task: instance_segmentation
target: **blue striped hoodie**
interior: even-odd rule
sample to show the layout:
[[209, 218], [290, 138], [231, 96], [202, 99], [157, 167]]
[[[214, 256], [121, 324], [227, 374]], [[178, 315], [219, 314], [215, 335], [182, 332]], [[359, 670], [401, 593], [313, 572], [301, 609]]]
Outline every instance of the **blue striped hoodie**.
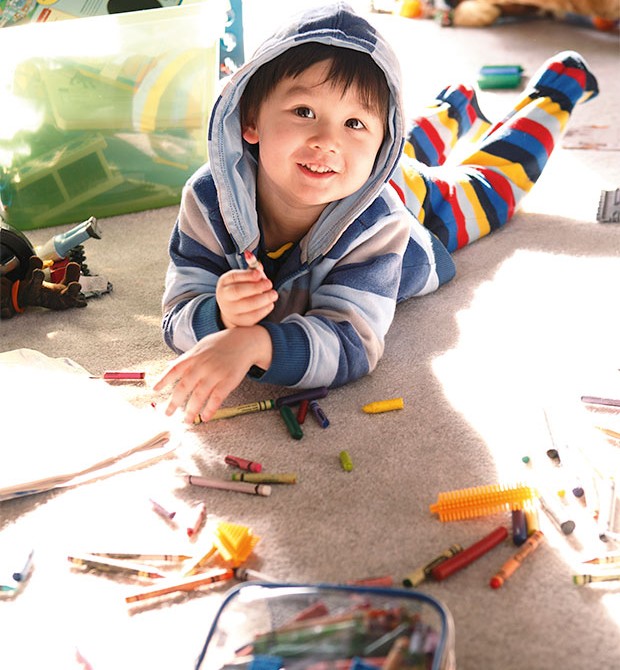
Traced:
[[188, 350], [204, 337], [222, 328], [215, 296], [217, 279], [228, 270], [246, 267], [243, 257], [244, 250], [258, 251], [260, 231], [256, 208], [256, 161], [242, 137], [239, 112], [239, 100], [250, 77], [259, 67], [288, 49], [307, 41], [360, 50], [369, 54], [385, 73], [391, 95], [386, 136], [369, 179], [357, 192], [326, 207], [320, 217], [270, 278], [279, 296], [273, 311], [261, 324], [268, 330], [273, 346], [272, 363], [268, 370], [249, 373], [261, 382], [293, 387], [339, 386], [371, 372], [383, 355], [385, 338], [393, 319], [396, 304], [403, 299], [432, 292], [454, 275], [454, 264], [446, 249], [406, 208], [388, 181], [400, 159], [405, 136], [399, 64], [391, 48], [376, 30], [346, 4], [338, 2], [302, 13], [264, 43], [247, 63], [229, 79], [211, 113], [208, 137], [209, 162], [188, 179], [169, 246], [170, 260], [163, 299], [163, 331], [166, 344], [178, 354]]

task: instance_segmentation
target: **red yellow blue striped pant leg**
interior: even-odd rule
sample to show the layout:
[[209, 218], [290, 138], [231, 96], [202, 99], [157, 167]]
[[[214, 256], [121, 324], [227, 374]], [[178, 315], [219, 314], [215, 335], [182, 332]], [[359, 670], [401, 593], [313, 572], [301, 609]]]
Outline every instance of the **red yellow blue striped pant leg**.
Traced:
[[422, 162], [415, 150], [437, 141], [438, 133], [428, 133], [427, 145], [421, 137], [420, 125], [416, 126], [415, 144], [409, 142], [393, 181], [408, 207], [421, 222], [439, 238], [451, 252], [503, 226], [512, 216], [521, 201], [540, 176], [554, 147], [564, 131], [574, 106], [595, 96], [598, 92], [597, 83], [582, 57], [574, 51], [565, 51], [548, 60], [533, 78], [508, 115], [488, 129], [467, 158], [454, 165], [444, 165], [447, 146], [453, 146], [459, 138], [458, 130], [453, 132], [453, 143], [443, 143], [443, 151], [426, 152]]

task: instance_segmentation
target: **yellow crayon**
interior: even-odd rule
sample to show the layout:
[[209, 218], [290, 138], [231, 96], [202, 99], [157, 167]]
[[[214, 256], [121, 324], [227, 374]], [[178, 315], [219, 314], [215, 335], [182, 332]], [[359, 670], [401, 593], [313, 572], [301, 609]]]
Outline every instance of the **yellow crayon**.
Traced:
[[353, 470], [353, 464], [351, 458], [349, 454], [346, 450], [342, 450], [339, 455], [342, 468], [346, 471], [349, 472]]
[[372, 402], [363, 406], [362, 409], [365, 413], [371, 413], [371, 414], [403, 409], [404, 405], [403, 398], [395, 398], [391, 399]]
[[[214, 420], [235, 417], [245, 414], [259, 412], [275, 408], [275, 402], [272, 398], [268, 400], [258, 401], [231, 407], [220, 408], [220, 409], [216, 411], [212, 418]], [[201, 414], [197, 414], [194, 420], [193, 424], [199, 424], [203, 422]]]

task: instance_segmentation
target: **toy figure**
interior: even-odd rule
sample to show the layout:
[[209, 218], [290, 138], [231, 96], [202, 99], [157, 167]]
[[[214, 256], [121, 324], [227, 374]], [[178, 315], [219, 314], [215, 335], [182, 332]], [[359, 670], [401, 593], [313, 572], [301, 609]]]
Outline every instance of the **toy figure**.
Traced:
[[80, 308], [86, 306], [86, 300], [81, 291], [81, 287], [79, 283], [80, 267], [78, 263], [70, 262], [66, 265], [64, 277], [60, 283], [49, 282], [44, 280], [43, 261], [33, 254], [30, 258], [25, 278], [12, 281], [5, 276], [0, 277], [0, 318], [10, 318], [31, 306], [37, 306], [55, 310], [64, 310], [74, 307]]
[[[0, 318], [11, 318], [16, 314], [24, 312], [27, 307], [36, 306], [56, 310], [86, 307], [86, 299], [79, 281], [83, 268], [79, 263], [70, 260], [71, 253], [79, 247], [88, 238], [100, 239], [101, 234], [94, 216], [66, 232], [55, 235], [43, 245], [35, 248], [24, 234], [1, 221], [2, 235], [0, 242]], [[47, 281], [44, 265], [50, 271]]]

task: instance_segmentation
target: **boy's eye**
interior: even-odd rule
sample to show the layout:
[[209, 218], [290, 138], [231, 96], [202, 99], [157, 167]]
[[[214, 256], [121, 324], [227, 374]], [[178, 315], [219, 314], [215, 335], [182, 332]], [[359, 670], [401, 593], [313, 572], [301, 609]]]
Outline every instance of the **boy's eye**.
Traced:
[[310, 108], [304, 107], [300, 107], [295, 109], [295, 114], [303, 118], [314, 118], [314, 114], [312, 110]]
[[353, 118], [348, 120], [347, 119], [346, 126], [353, 129], [362, 129], [365, 127], [363, 123], [358, 119]]

